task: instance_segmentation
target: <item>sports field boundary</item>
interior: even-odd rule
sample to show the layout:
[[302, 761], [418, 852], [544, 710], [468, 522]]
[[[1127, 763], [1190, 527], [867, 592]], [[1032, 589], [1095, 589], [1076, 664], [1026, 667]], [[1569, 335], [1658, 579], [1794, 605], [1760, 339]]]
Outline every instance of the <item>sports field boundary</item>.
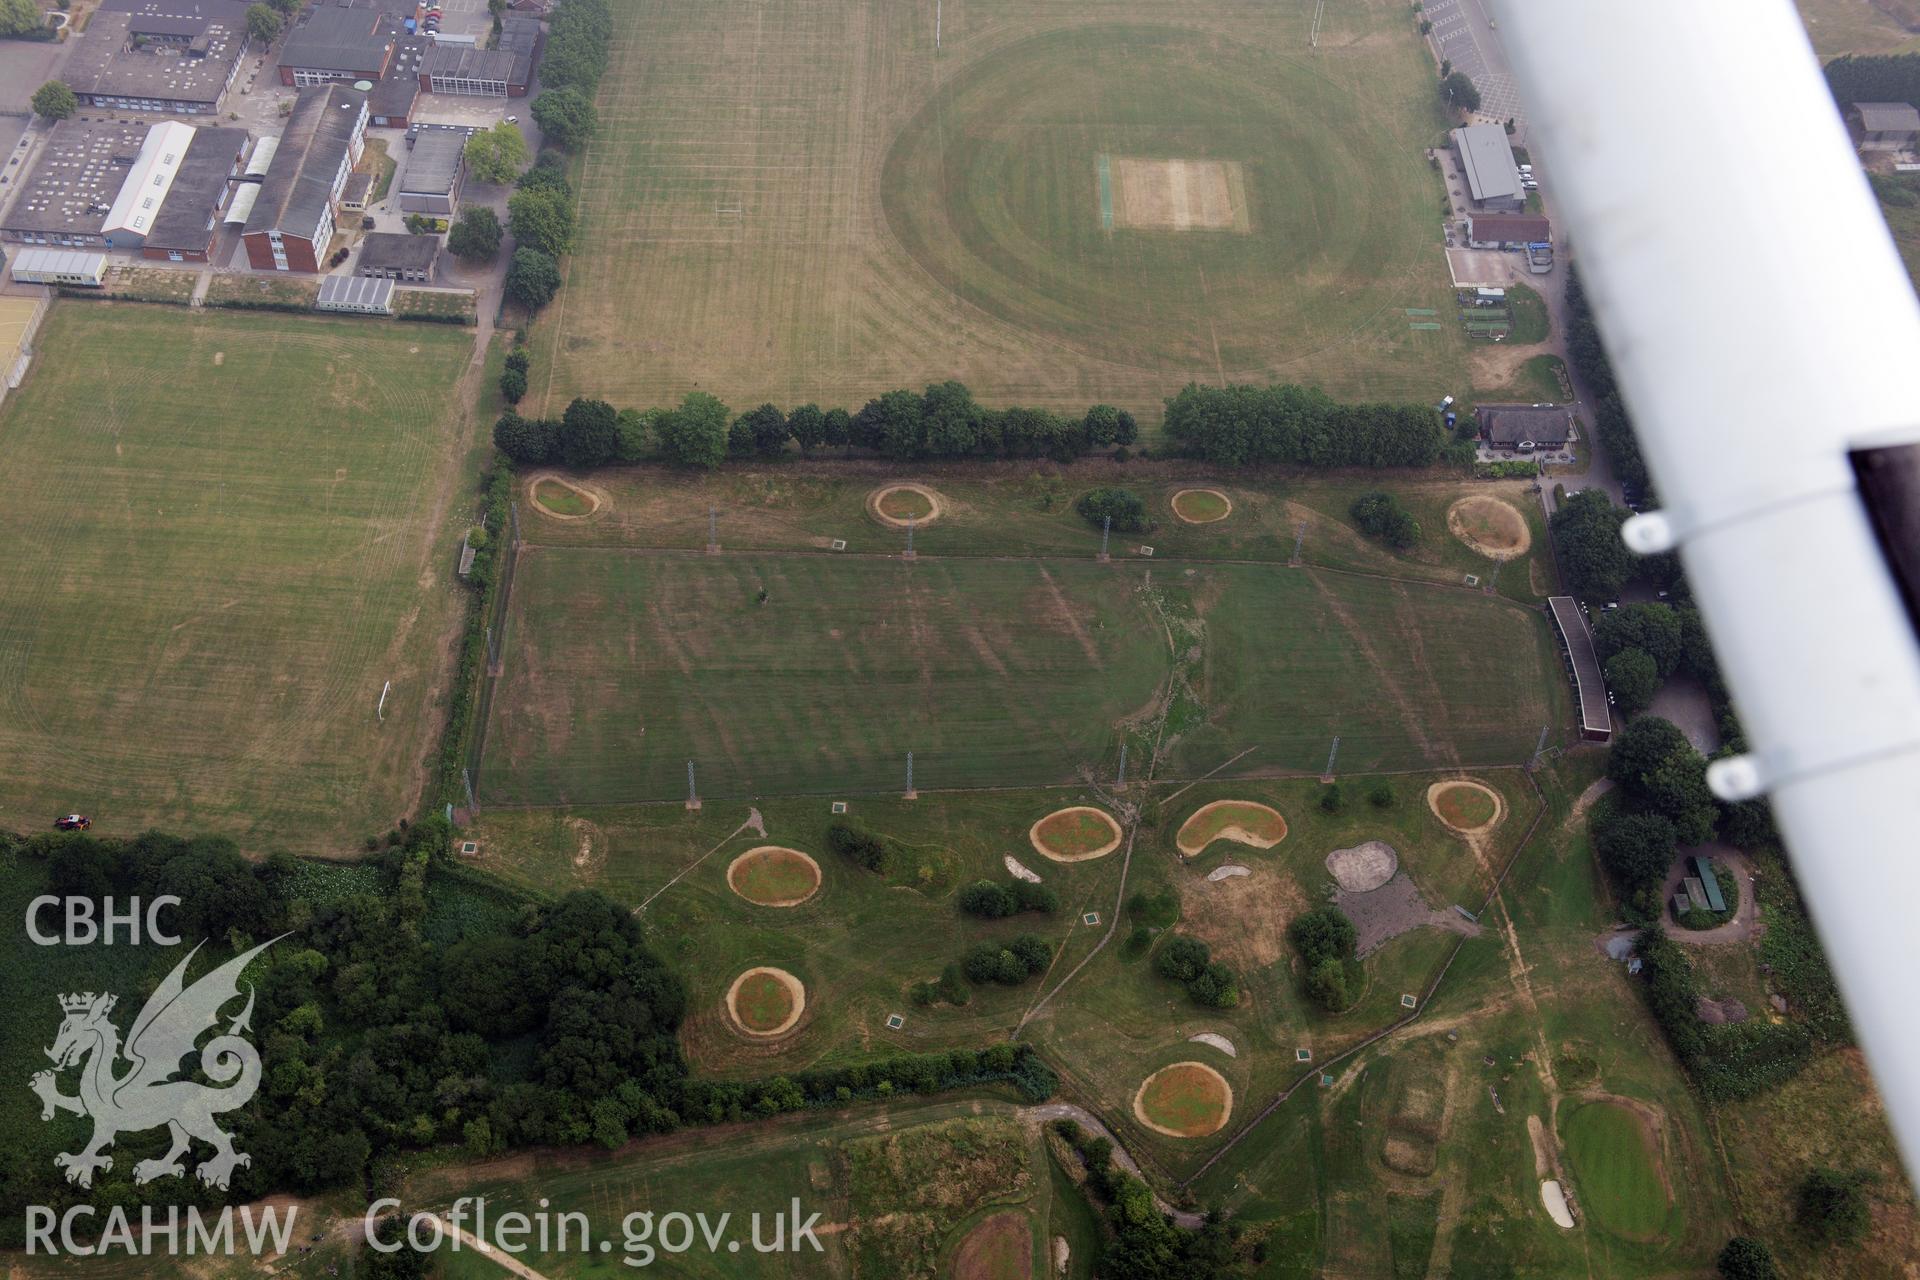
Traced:
[[504, 668], [504, 657], [512, 586], [523, 541], [521, 537], [517, 503], [509, 503], [509, 534], [491, 606], [491, 616], [486, 623], [488, 639], [483, 659], [476, 709], [477, 718], [466, 762], [468, 799], [473, 813], [478, 814], [482, 764], [495, 691]]

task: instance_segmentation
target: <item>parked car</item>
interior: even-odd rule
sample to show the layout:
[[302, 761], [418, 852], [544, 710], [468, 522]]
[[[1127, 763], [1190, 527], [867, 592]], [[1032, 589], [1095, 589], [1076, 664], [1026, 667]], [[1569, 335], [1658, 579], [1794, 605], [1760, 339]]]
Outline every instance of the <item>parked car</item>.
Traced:
[[516, 115], [509, 115], [504, 118], [506, 123], [518, 125], [519, 121], [519, 117]]
[[55, 824], [56, 829], [65, 831], [86, 830], [91, 827], [91, 819], [85, 815], [74, 813], [65, 816], [57, 820]]

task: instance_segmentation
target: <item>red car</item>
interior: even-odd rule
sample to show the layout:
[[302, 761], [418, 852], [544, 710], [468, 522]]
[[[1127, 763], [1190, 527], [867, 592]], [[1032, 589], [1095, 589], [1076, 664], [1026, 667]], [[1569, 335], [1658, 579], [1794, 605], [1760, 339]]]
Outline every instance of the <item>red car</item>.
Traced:
[[89, 817], [79, 814], [69, 814], [57, 820], [55, 824], [56, 829], [65, 831], [90, 829], [91, 821]]

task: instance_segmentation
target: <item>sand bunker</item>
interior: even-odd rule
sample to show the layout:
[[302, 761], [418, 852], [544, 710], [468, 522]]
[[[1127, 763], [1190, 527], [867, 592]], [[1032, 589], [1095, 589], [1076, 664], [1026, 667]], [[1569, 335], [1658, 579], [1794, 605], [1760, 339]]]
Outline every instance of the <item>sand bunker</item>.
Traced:
[[1558, 1180], [1544, 1180], [1540, 1185], [1540, 1192], [1543, 1203], [1551, 1219], [1562, 1229], [1573, 1229], [1575, 1223], [1568, 1206], [1562, 1189]]
[[1218, 867], [1209, 872], [1206, 878], [1209, 882], [1215, 882], [1235, 877], [1250, 876], [1251, 868], [1234, 864], [1229, 864]]
[[1177, 491], [1170, 500], [1175, 516], [1186, 523], [1197, 524], [1216, 522], [1225, 519], [1232, 511], [1232, 500], [1222, 491], [1215, 489], [1192, 488]]
[[822, 872], [816, 861], [804, 852], [779, 846], [759, 846], [742, 853], [729, 864], [726, 875], [729, 887], [739, 896], [758, 905], [783, 908], [796, 906], [809, 900], [817, 893], [822, 882]]
[[[785, 1034], [798, 1024], [805, 1010], [806, 998], [804, 986], [797, 977], [781, 969], [763, 966], [747, 970], [733, 981], [726, 994], [726, 1007], [734, 1026], [746, 1035], [759, 1039], [769, 1039]], [[784, 1000], [780, 997], [779, 989], [784, 989]]]
[[1190, 1042], [1206, 1044], [1219, 1050], [1231, 1057], [1237, 1057], [1237, 1051], [1232, 1042], [1225, 1037], [1216, 1033], [1206, 1032], [1200, 1032], [1189, 1037]]
[[1072, 806], [1054, 812], [1034, 823], [1029, 832], [1030, 841], [1036, 850], [1049, 859], [1060, 862], [1077, 862], [1105, 856], [1119, 847], [1124, 835], [1118, 822], [1102, 810], [1086, 806]]
[[1504, 817], [1504, 802], [1498, 793], [1482, 783], [1466, 780], [1451, 780], [1433, 784], [1427, 789], [1426, 798], [1430, 808], [1442, 824], [1458, 834], [1471, 835], [1483, 832], [1498, 824]]
[[1137, 1120], [1157, 1133], [1180, 1138], [1202, 1137], [1216, 1132], [1224, 1126], [1231, 1113], [1233, 1093], [1230, 1085], [1215, 1069], [1200, 1062], [1186, 1061], [1170, 1065], [1150, 1075], [1137, 1090], [1132, 1106]]
[[1376, 839], [1353, 847], [1334, 850], [1325, 858], [1325, 864], [1341, 889], [1350, 893], [1366, 893], [1380, 888], [1391, 880], [1398, 868], [1397, 852], [1389, 845]]
[[1221, 230], [1245, 233], [1251, 229], [1241, 165], [1231, 161], [1113, 156], [1104, 158], [1111, 178], [1113, 226], [1151, 230]]
[[[534, 474], [529, 480], [526, 489], [530, 504], [548, 518], [560, 520], [578, 520], [588, 518], [598, 513], [604, 504], [604, 499], [598, 493], [551, 472]], [[542, 497], [542, 489], [549, 486], [567, 491], [585, 505], [586, 510], [575, 510], [572, 503], [549, 505]]]
[[1505, 561], [1526, 553], [1531, 547], [1531, 532], [1526, 520], [1519, 510], [1501, 499], [1485, 495], [1473, 495], [1458, 500], [1449, 507], [1446, 516], [1447, 528], [1459, 540], [1478, 553], [1496, 560]]
[[1201, 807], [1183, 823], [1176, 837], [1177, 847], [1184, 856], [1191, 857], [1201, 852], [1216, 839], [1226, 839], [1258, 849], [1268, 849], [1280, 843], [1287, 835], [1287, 823], [1277, 811], [1266, 805], [1250, 801], [1220, 800]]
[[[944, 503], [940, 495], [932, 489], [916, 483], [900, 483], [884, 486], [871, 492], [866, 499], [866, 509], [871, 517], [890, 527], [905, 528], [910, 523], [919, 528], [935, 522], [944, 512]], [[916, 496], [922, 501], [915, 501], [910, 495]]]
[[1031, 883], [1041, 883], [1042, 877], [1027, 867], [1010, 854], [1003, 857], [1003, 861], [1007, 870], [1017, 879]]

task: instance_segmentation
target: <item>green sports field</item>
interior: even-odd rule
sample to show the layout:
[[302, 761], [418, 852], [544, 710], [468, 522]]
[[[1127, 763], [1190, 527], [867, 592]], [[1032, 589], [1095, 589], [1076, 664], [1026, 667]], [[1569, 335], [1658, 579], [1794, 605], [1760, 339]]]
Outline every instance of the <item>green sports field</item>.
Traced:
[[1191, 380], [1290, 378], [1363, 399], [1435, 397], [1458, 379], [1466, 348], [1458, 329], [1412, 331], [1406, 311], [1452, 305], [1438, 232], [1445, 192], [1422, 155], [1445, 131], [1427, 56], [1404, 5], [1326, 6], [1313, 47], [1316, 0], [1249, 6], [1224, 0], [1179, 5], [1127, 0], [1077, 6], [974, 0], [943, 5], [936, 48], [935, 6], [859, 0], [780, 5], [634, 0], [616, 7], [611, 66], [598, 99], [600, 129], [579, 167], [580, 244], [560, 298], [538, 319], [532, 404], [552, 412], [581, 393], [636, 407], [669, 401], [698, 386], [737, 404], [859, 401], [886, 388], [958, 376], [986, 401], [1078, 407], [1104, 399], [1156, 420], [1162, 398]]
[[[218, 315], [139, 305], [58, 302], [39, 335], [32, 370], [0, 411], [0, 547], [0, 759], [0, 823], [32, 830], [75, 808], [113, 834], [150, 827], [231, 833], [261, 845], [333, 851], [411, 811], [437, 720], [430, 714], [457, 597], [441, 583], [437, 514], [445, 510], [458, 453], [450, 405], [472, 341], [463, 331], [269, 315]], [[384, 724], [374, 716], [384, 681], [393, 681]]]

